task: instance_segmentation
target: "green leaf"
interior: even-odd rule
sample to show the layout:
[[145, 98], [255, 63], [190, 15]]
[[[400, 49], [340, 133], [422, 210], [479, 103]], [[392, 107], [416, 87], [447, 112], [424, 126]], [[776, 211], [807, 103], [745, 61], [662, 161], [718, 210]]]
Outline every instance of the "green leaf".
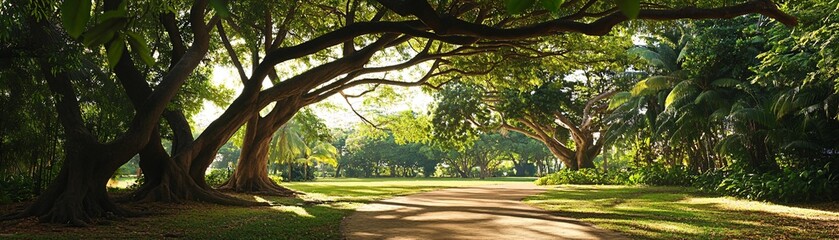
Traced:
[[631, 91], [633, 96], [646, 95], [652, 94], [670, 87], [670, 82], [678, 79], [672, 77], [666, 76], [652, 76], [635, 84]]
[[91, 7], [92, 5], [90, 0], [65, 0], [61, 5], [61, 17], [62, 23], [65, 29], [71, 37], [76, 38], [80, 36], [84, 30], [85, 26], [90, 19]]
[[769, 128], [775, 128], [778, 124], [777, 119], [776, 121], [775, 116], [761, 109], [753, 108], [743, 108], [733, 113], [732, 115], [737, 118], [742, 120], [755, 122]]
[[523, 12], [534, 5], [535, 4], [535, 0], [505, 0], [505, 5], [508, 12], [512, 14], [518, 14]]
[[740, 84], [742, 82], [740, 81], [735, 79], [729, 78], [721, 78], [713, 81], [711, 84], [716, 87], [720, 87], [731, 88], [736, 86]]
[[683, 81], [675, 86], [670, 92], [667, 96], [665, 102], [665, 108], [669, 110], [671, 105], [677, 102], [680, 102], [689, 97], [693, 95], [698, 91], [696, 87], [689, 81]]
[[555, 13], [559, 10], [561, 6], [565, 1], [566, 0], [541, 0], [541, 4], [545, 9]]
[[88, 47], [92, 47], [96, 46], [100, 44], [104, 44], [112, 40], [115, 35], [117, 31], [124, 28], [127, 24], [127, 18], [112, 18], [108, 20], [95, 25], [88, 31], [84, 35], [84, 45]]
[[125, 47], [125, 38], [121, 35], [117, 35], [113, 41], [109, 45], [107, 49], [107, 53], [108, 63], [110, 69], [114, 69], [122, 55], [124, 51]]
[[154, 65], [155, 61], [153, 57], [151, 56], [151, 52], [143, 37], [138, 34], [133, 32], [127, 31], [126, 34], [129, 37], [127, 38], [133, 52], [139, 55], [141, 59], [145, 64], [150, 65]]
[[618, 107], [629, 101], [632, 96], [632, 94], [628, 92], [620, 92], [611, 97], [608, 108], [610, 110], [616, 109]]
[[707, 90], [698, 95], [694, 101], [694, 104], [705, 104], [714, 108], [718, 108], [723, 106], [725, 102], [726, 98], [718, 91], [714, 90]]
[[215, 10], [217, 16], [221, 18], [228, 18], [231, 14], [227, 5], [227, 1], [225, 0], [210, 0], [209, 3], [210, 7]]
[[127, 18], [127, 11], [123, 9], [117, 9], [119, 10], [108, 11], [104, 13], [97, 17], [99, 23], [103, 23], [109, 21], [113, 19], [122, 18]]
[[636, 19], [640, 11], [640, 0], [618, 0], [618, 7], [622, 13], [630, 19]]

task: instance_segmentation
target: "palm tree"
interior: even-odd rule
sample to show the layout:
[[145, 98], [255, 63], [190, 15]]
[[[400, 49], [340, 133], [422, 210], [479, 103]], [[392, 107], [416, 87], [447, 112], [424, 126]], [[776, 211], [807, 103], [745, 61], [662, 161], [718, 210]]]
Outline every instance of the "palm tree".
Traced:
[[270, 159], [278, 164], [288, 164], [288, 181], [292, 181], [292, 165], [303, 153], [307, 147], [299, 129], [299, 125], [294, 121], [290, 121], [278, 129], [272, 140], [272, 147], [269, 153]]
[[300, 158], [296, 159], [296, 162], [304, 165], [304, 176], [308, 176], [308, 169], [309, 165], [324, 164], [330, 165], [334, 167], [337, 166], [338, 156], [338, 151], [336, 147], [331, 144], [327, 142], [315, 139], [314, 141], [310, 141], [306, 147], [304, 153]]
[[325, 140], [325, 135], [321, 133], [323, 129], [320, 125], [323, 121], [308, 112], [298, 115], [279, 129], [272, 140], [272, 147], [269, 153], [272, 160], [278, 164], [287, 164], [288, 168], [288, 181], [292, 181], [292, 176], [293, 164], [303, 164], [304, 178], [308, 175], [308, 166], [316, 164], [324, 164], [336, 166], [338, 157], [338, 149]]
[[631, 49], [630, 53], [638, 56], [651, 67], [647, 71], [651, 76], [635, 84], [629, 92], [620, 93], [613, 97], [610, 107], [616, 110], [611, 120], [622, 123], [610, 136], [612, 140], [630, 131], [647, 130], [646, 136], [638, 137], [642, 145], [638, 151], [643, 151], [648, 163], [658, 156], [664, 157], [671, 166], [680, 165], [685, 163], [695, 170], [703, 171], [726, 165], [725, 160], [713, 150], [723, 133], [725, 118], [728, 114], [734, 101], [738, 96], [742, 82], [731, 78], [722, 78], [714, 79], [710, 76], [693, 74], [683, 69], [683, 62], [691, 43], [690, 34], [678, 29], [654, 38], [648, 38], [652, 43], [647, 46], [642, 46]]

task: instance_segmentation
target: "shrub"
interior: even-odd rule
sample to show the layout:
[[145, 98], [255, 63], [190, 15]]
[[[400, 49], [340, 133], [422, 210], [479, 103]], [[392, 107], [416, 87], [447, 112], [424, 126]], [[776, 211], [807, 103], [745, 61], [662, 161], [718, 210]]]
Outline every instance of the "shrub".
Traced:
[[219, 187], [226, 182], [229, 178], [231, 174], [232, 170], [228, 171], [227, 169], [214, 169], [210, 171], [210, 173], [206, 175], [206, 180], [207, 184], [213, 187]]
[[269, 175], [269, 178], [272, 180], [276, 183], [281, 183], [283, 181], [283, 177], [279, 175]]
[[821, 168], [792, 169], [788, 168], [778, 171], [756, 173], [740, 167], [735, 166], [727, 170], [716, 173], [703, 175], [695, 184], [698, 188], [732, 196], [755, 200], [764, 200], [780, 202], [798, 202], [827, 201], [839, 199], [839, 175], [830, 172], [829, 164]]
[[657, 185], [680, 186], [690, 186], [693, 180], [691, 173], [684, 168], [680, 167], [667, 168], [659, 166], [631, 169], [623, 169], [606, 173], [600, 171], [595, 169], [583, 169], [576, 171], [572, 171], [564, 169], [556, 173], [551, 174], [536, 180], [536, 184], [543, 185], [574, 184], [604, 184], [627, 185]]
[[0, 179], [0, 204], [24, 201], [31, 199], [35, 196], [33, 189], [34, 184], [31, 179], [26, 177], [20, 176], [6, 176], [1, 178]]
[[647, 167], [639, 168], [633, 171], [627, 182], [622, 184], [638, 184], [660, 186], [691, 186], [694, 179], [692, 173], [682, 166], [666, 167], [658, 165]]
[[839, 200], [839, 174], [832, 172], [829, 164], [822, 167], [812, 167], [800, 169], [787, 168], [777, 171], [758, 173], [736, 165], [729, 167], [728, 169], [697, 174], [682, 167], [672, 167], [654, 166], [631, 169], [625, 169], [604, 173], [594, 169], [584, 169], [577, 171], [572, 171], [565, 169], [538, 179], [534, 182], [539, 185], [580, 184], [651, 185], [688, 186], [693, 186], [702, 191], [755, 200], [764, 200], [780, 202], [806, 202]]
[[548, 185], [571, 184], [609, 184], [606, 175], [594, 169], [582, 169], [577, 171], [573, 171], [566, 169], [564, 169], [557, 172], [540, 178], [534, 182], [538, 185]]

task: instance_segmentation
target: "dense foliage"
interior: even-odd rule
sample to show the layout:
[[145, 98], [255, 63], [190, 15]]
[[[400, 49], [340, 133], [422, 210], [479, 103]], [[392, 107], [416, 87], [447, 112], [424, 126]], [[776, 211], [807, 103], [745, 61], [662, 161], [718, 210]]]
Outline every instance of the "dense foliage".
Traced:
[[[823, 34], [833, 31], [836, 16], [823, 9], [836, 9], [836, 1], [815, 1], [820, 8], [806, 8], [798, 3], [786, 5], [789, 11], [801, 16], [801, 21], [809, 23], [793, 30], [755, 17], [740, 17], [719, 23], [704, 21], [653, 26], [646, 30], [650, 34], [645, 43], [627, 51], [643, 61], [635, 66], [645, 78], [611, 98], [610, 108], [615, 110], [606, 120], [613, 126], [605, 136], [610, 145], [627, 150], [615, 152], [618, 159], [631, 159], [625, 168], [603, 174], [592, 172], [581, 173], [561, 172], [539, 181], [544, 184], [571, 183], [676, 185], [694, 185], [708, 191], [745, 198], [788, 202], [834, 200], [837, 190], [839, 131], [839, 116], [837, 112], [837, 89], [830, 89], [838, 82], [827, 64], [834, 56], [826, 47], [813, 48], [834, 38]], [[625, 171], [629, 177], [619, 177]]]

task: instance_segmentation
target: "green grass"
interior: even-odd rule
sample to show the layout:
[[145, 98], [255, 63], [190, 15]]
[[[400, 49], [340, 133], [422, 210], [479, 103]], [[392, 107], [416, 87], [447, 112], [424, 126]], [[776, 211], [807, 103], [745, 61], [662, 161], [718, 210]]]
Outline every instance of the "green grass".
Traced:
[[159, 204], [147, 204], [129, 205], [131, 209], [140, 210], [146, 209], [154, 215], [120, 220], [114, 220], [103, 222], [96, 226], [85, 228], [73, 228], [60, 225], [37, 224], [35, 218], [22, 221], [0, 223], [0, 239], [116, 239], [120, 238], [139, 239], [155, 239], [171, 237], [190, 239], [341, 239], [340, 222], [356, 208], [368, 202], [398, 196], [444, 188], [493, 184], [501, 184], [512, 181], [532, 181], [536, 178], [496, 178], [484, 180], [460, 179], [385, 178], [367, 179], [321, 179], [315, 182], [303, 182], [283, 183], [282, 185], [307, 194], [296, 198], [288, 198], [239, 194], [238, 197], [260, 201], [268, 201], [276, 205], [272, 207], [233, 207], [199, 203], [177, 205]]
[[471, 186], [493, 184], [502, 184], [506, 182], [533, 182], [536, 178], [525, 177], [517, 178], [489, 178], [484, 180], [472, 179], [444, 178], [333, 178], [323, 179], [313, 182], [300, 182], [284, 183], [283, 185], [295, 190], [307, 193], [303, 198], [310, 198], [318, 200], [352, 202], [364, 203], [381, 199], [427, 191], [443, 188]]
[[[89, 228], [73, 228], [60, 225], [40, 224], [33, 218], [20, 221], [0, 222], [0, 239], [156, 239], [173, 237], [188, 239], [341, 239], [340, 221], [358, 207], [369, 202], [392, 197], [450, 187], [460, 187], [521, 181], [533, 181], [535, 178], [498, 178], [485, 180], [401, 178], [350, 179], [320, 179], [314, 182], [283, 183], [283, 185], [306, 194], [297, 198], [289, 198], [240, 194], [235, 196], [248, 199], [274, 203], [273, 207], [232, 207], [201, 203], [179, 204], [139, 204], [126, 206], [131, 209], [148, 212], [152, 215], [120, 220], [108, 220]], [[828, 205], [827, 210], [815, 210], [816, 206], [789, 207], [767, 203], [704, 195], [690, 189], [674, 187], [578, 186], [560, 186], [543, 194], [526, 198], [528, 204], [554, 211], [559, 215], [577, 218], [603, 228], [621, 232], [632, 238], [648, 239], [839, 239], [839, 214], [835, 205]], [[0, 215], [7, 212], [8, 207], [0, 206]]]
[[834, 210], [822, 210], [812, 209], [813, 206], [797, 207], [784, 206], [768, 203], [705, 195], [688, 188], [672, 187], [586, 186], [567, 185], [558, 187], [545, 193], [525, 199], [526, 203], [545, 209], [555, 211], [558, 215], [580, 219], [602, 228], [621, 232], [634, 239], [834, 239], [839, 238], [839, 213]]

